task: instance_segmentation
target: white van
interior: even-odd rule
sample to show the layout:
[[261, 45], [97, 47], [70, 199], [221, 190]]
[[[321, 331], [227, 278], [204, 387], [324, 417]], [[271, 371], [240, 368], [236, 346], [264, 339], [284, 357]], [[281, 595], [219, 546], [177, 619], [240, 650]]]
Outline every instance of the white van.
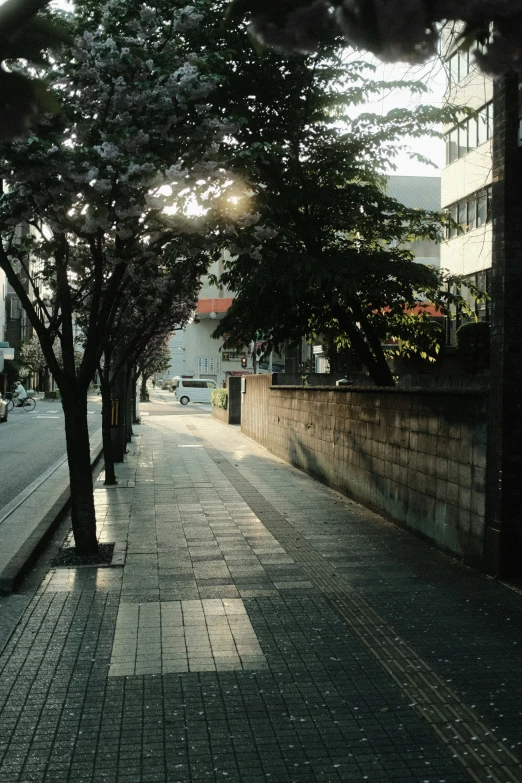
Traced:
[[175, 377], [172, 383], [172, 387], [175, 393], [175, 397], [181, 404], [185, 405], [191, 402], [205, 402], [210, 403], [211, 391], [217, 387], [216, 381], [208, 379], [194, 379]]

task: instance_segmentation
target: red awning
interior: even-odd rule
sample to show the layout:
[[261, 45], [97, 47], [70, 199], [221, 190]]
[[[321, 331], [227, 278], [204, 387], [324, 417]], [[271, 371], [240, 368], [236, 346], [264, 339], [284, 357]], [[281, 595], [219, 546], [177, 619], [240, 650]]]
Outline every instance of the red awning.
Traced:
[[[444, 317], [439, 308], [438, 310], [435, 305], [431, 303], [427, 303], [424, 305], [419, 304], [412, 308], [407, 308], [403, 311], [408, 314], [425, 314], [431, 317], [436, 318], [442, 318]], [[382, 312], [389, 312], [391, 308], [390, 307], [382, 308]]]
[[198, 300], [197, 309], [197, 314], [204, 314], [212, 312], [219, 313], [225, 313], [231, 306], [234, 298], [204, 298]]

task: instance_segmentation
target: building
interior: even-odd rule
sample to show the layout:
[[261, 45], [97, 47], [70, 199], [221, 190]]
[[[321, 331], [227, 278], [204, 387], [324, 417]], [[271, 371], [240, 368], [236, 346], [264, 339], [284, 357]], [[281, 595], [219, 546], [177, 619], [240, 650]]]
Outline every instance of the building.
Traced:
[[[270, 372], [287, 372], [295, 375], [328, 372], [328, 363], [320, 345], [312, 346], [305, 342], [288, 349], [285, 356], [273, 354], [254, 364], [252, 354], [257, 337], [253, 334], [251, 344], [236, 351], [224, 349], [222, 340], [216, 340], [211, 336], [218, 320], [224, 317], [233, 301], [233, 294], [220, 286], [215, 286], [207, 276], [202, 286], [194, 319], [183, 329], [176, 332], [170, 342], [171, 358], [170, 376], [204, 377], [214, 380], [220, 385], [231, 375]], [[406, 206], [436, 211], [440, 210], [440, 177], [392, 176], [388, 180], [388, 193]], [[440, 246], [437, 242], [417, 240], [407, 246], [413, 251], [416, 261], [438, 267], [440, 263]], [[209, 276], [219, 279], [223, 269], [223, 259], [219, 259], [209, 270]]]
[[240, 351], [223, 350], [223, 341], [212, 338], [212, 333], [216, 327], [217, 321], [223, 318], [233, 301], [233, 296], [221, 286], [216, 286], [210, 280], [214, 275], [218, 280], [223, 271], [223, 259], [221, 258], [212, 264], [201, 288], [194, 318], [182, 329], [175, 332], [170, 341], [171, 359], [170, 376], [180, 376], [211, 379], [221, 386], [229, 376], [254, 372], [251, 351], [252, 346], [244, 346]]
[[253, 334], [251, 343], [236, 350], [223, 348], [223, 339], [215, 339], [211, 336], [218, 322], [225, 316], [233, 301], [233, 294], [220, 285], [215, 285], [212, 280], [219, 279], [223, 272], [223, 262], [226, 257], [226, 250], [224, 256], [211, 265], [202, 285], [194, 318], [182, 329], [175, 332], [170, 341], [171, 361], [169, 376], [180, 376], [212, 379], [220, 386], [231, 376], [256, 373], [281, 372], [285, 370], [285, 362], [292, 366], [296, 364], [295, 360], [296, 350], [290, 351], [286, 358], [273, 352], [270, 356], [258, 356], [257, 351], [261, 344]]
[[[392, 175], [387, 178], [387, 194], [409, 208], [414, 209], [422, 209], [432, 211], [439, 211], [441, 207], [441, 178], [437, 176], [414, 176]], [[416, 262], [440, 268], [440, 244], [431, 240], [416, 240], [406, 246], [412, 251]]]
[[[448, 33], [443, 39], [444, 54], [448, 65], [446, 99], [450, 103], [475, 110], [475, 115], [462, 114], [462, 119], [458, 124], [444, 127], [446, 150], [446, 164], [441, 176], [442, 206], [461, 227], [448, 229], [447, 240], [441, 247], [441, 267], [453, 274], [463, 276], [482, 290], [489, 292], [491, 285], [492, 247], [492, 150], [493, 128], [493, 80], [480, 72], [473, 62], [473, 56], [470, 52], [456, 51], [455, 35]], [[489, 308], [487, 302], [477, 303], [469, 296], [469, 304], [475, 309], [477, 317], [482, 320], [489, 320]], [[455, 332], [460, 324], [458, 315], [449, 325], [448, 343], [455, 344]], [[466, 288], [461, 291], [466, 296]]]
[[4, 343], [5, 348], [0, 348], [0, 392], [5, 392], [10, 389], [14, 380], [14, 367], [3, 363], [7, 361], [17, 359], [20, 346], [28, 338], [28, 320], [25, 312], [18, 297], [7, 280], [5, 273], [0, 269], [0, 342]]
[[0, 394], [7, 391], [7, 377], [4, 362], [6, 357], [11, 355], [10, 351], [4, 350], [10, 348], [6, 336], [6, 323], [7, 317], [6, 306], [7, 280], [4, 272], [0, 268], [0, 356]]

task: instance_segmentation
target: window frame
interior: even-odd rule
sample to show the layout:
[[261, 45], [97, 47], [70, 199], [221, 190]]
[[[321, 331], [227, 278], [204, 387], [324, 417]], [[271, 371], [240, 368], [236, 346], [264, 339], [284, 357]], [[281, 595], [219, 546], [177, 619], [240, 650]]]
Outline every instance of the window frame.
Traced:
[[[446, 166], [464, 157], [465, 155], [481, 146], [493, 137], [494, 126], [493, 121], [493, 101], [490, 101], [477, 110], [474, 115], [469, 117], [457, 124], [444, 134], [446, 143]], [[460, 142], [465, 140], [465, 144]], [[452, 156], [452, 148], [454, 151]]]
[[[492, 185], [488, 185], [462, 199], [460, 199], [444, 208], [453, 220], [463, 227], [463, 232], [449, 226], [446, 231], [446, 240], [451, 240], [457, 236], [461, 236], [477, 228], [482, 228], [492, 221]], [[465, 221], [460, 220], [462, 208], [465, 210]], [[479, 224], [479, 216], [481, 212], [484, 217], [483, 221]], [[473, 217], [470, 221], [470, 213]]]

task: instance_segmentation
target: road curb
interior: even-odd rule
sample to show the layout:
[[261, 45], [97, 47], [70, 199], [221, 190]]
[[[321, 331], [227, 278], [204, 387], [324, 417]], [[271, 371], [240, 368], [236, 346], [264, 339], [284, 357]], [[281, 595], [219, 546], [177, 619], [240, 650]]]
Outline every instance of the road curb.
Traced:
[[[32, 529], [28, 536], [21, 543], [18, 549], [4, 566], [0, 570], [0, 594], [11, 594], [20, 583], [44, 548], [48, 541], [70, 507], [70, 490], [68, 486], [58, 496], [49, 509]], [[103, 446], [101, 440], [101, 430], [98, 430], [99, 436], [96, 443], [91, 449], [91, 468], [95, 469], [103, 456]], [[16, 509], [24, 511], [24, 504], [28, 504], [26, 513], [32, 516], [33, 512], [28, 503], [31, 494], [21, 503], [17, 504]], [[45, 481], [39, 483], [39, 487], [45, 485]]]

